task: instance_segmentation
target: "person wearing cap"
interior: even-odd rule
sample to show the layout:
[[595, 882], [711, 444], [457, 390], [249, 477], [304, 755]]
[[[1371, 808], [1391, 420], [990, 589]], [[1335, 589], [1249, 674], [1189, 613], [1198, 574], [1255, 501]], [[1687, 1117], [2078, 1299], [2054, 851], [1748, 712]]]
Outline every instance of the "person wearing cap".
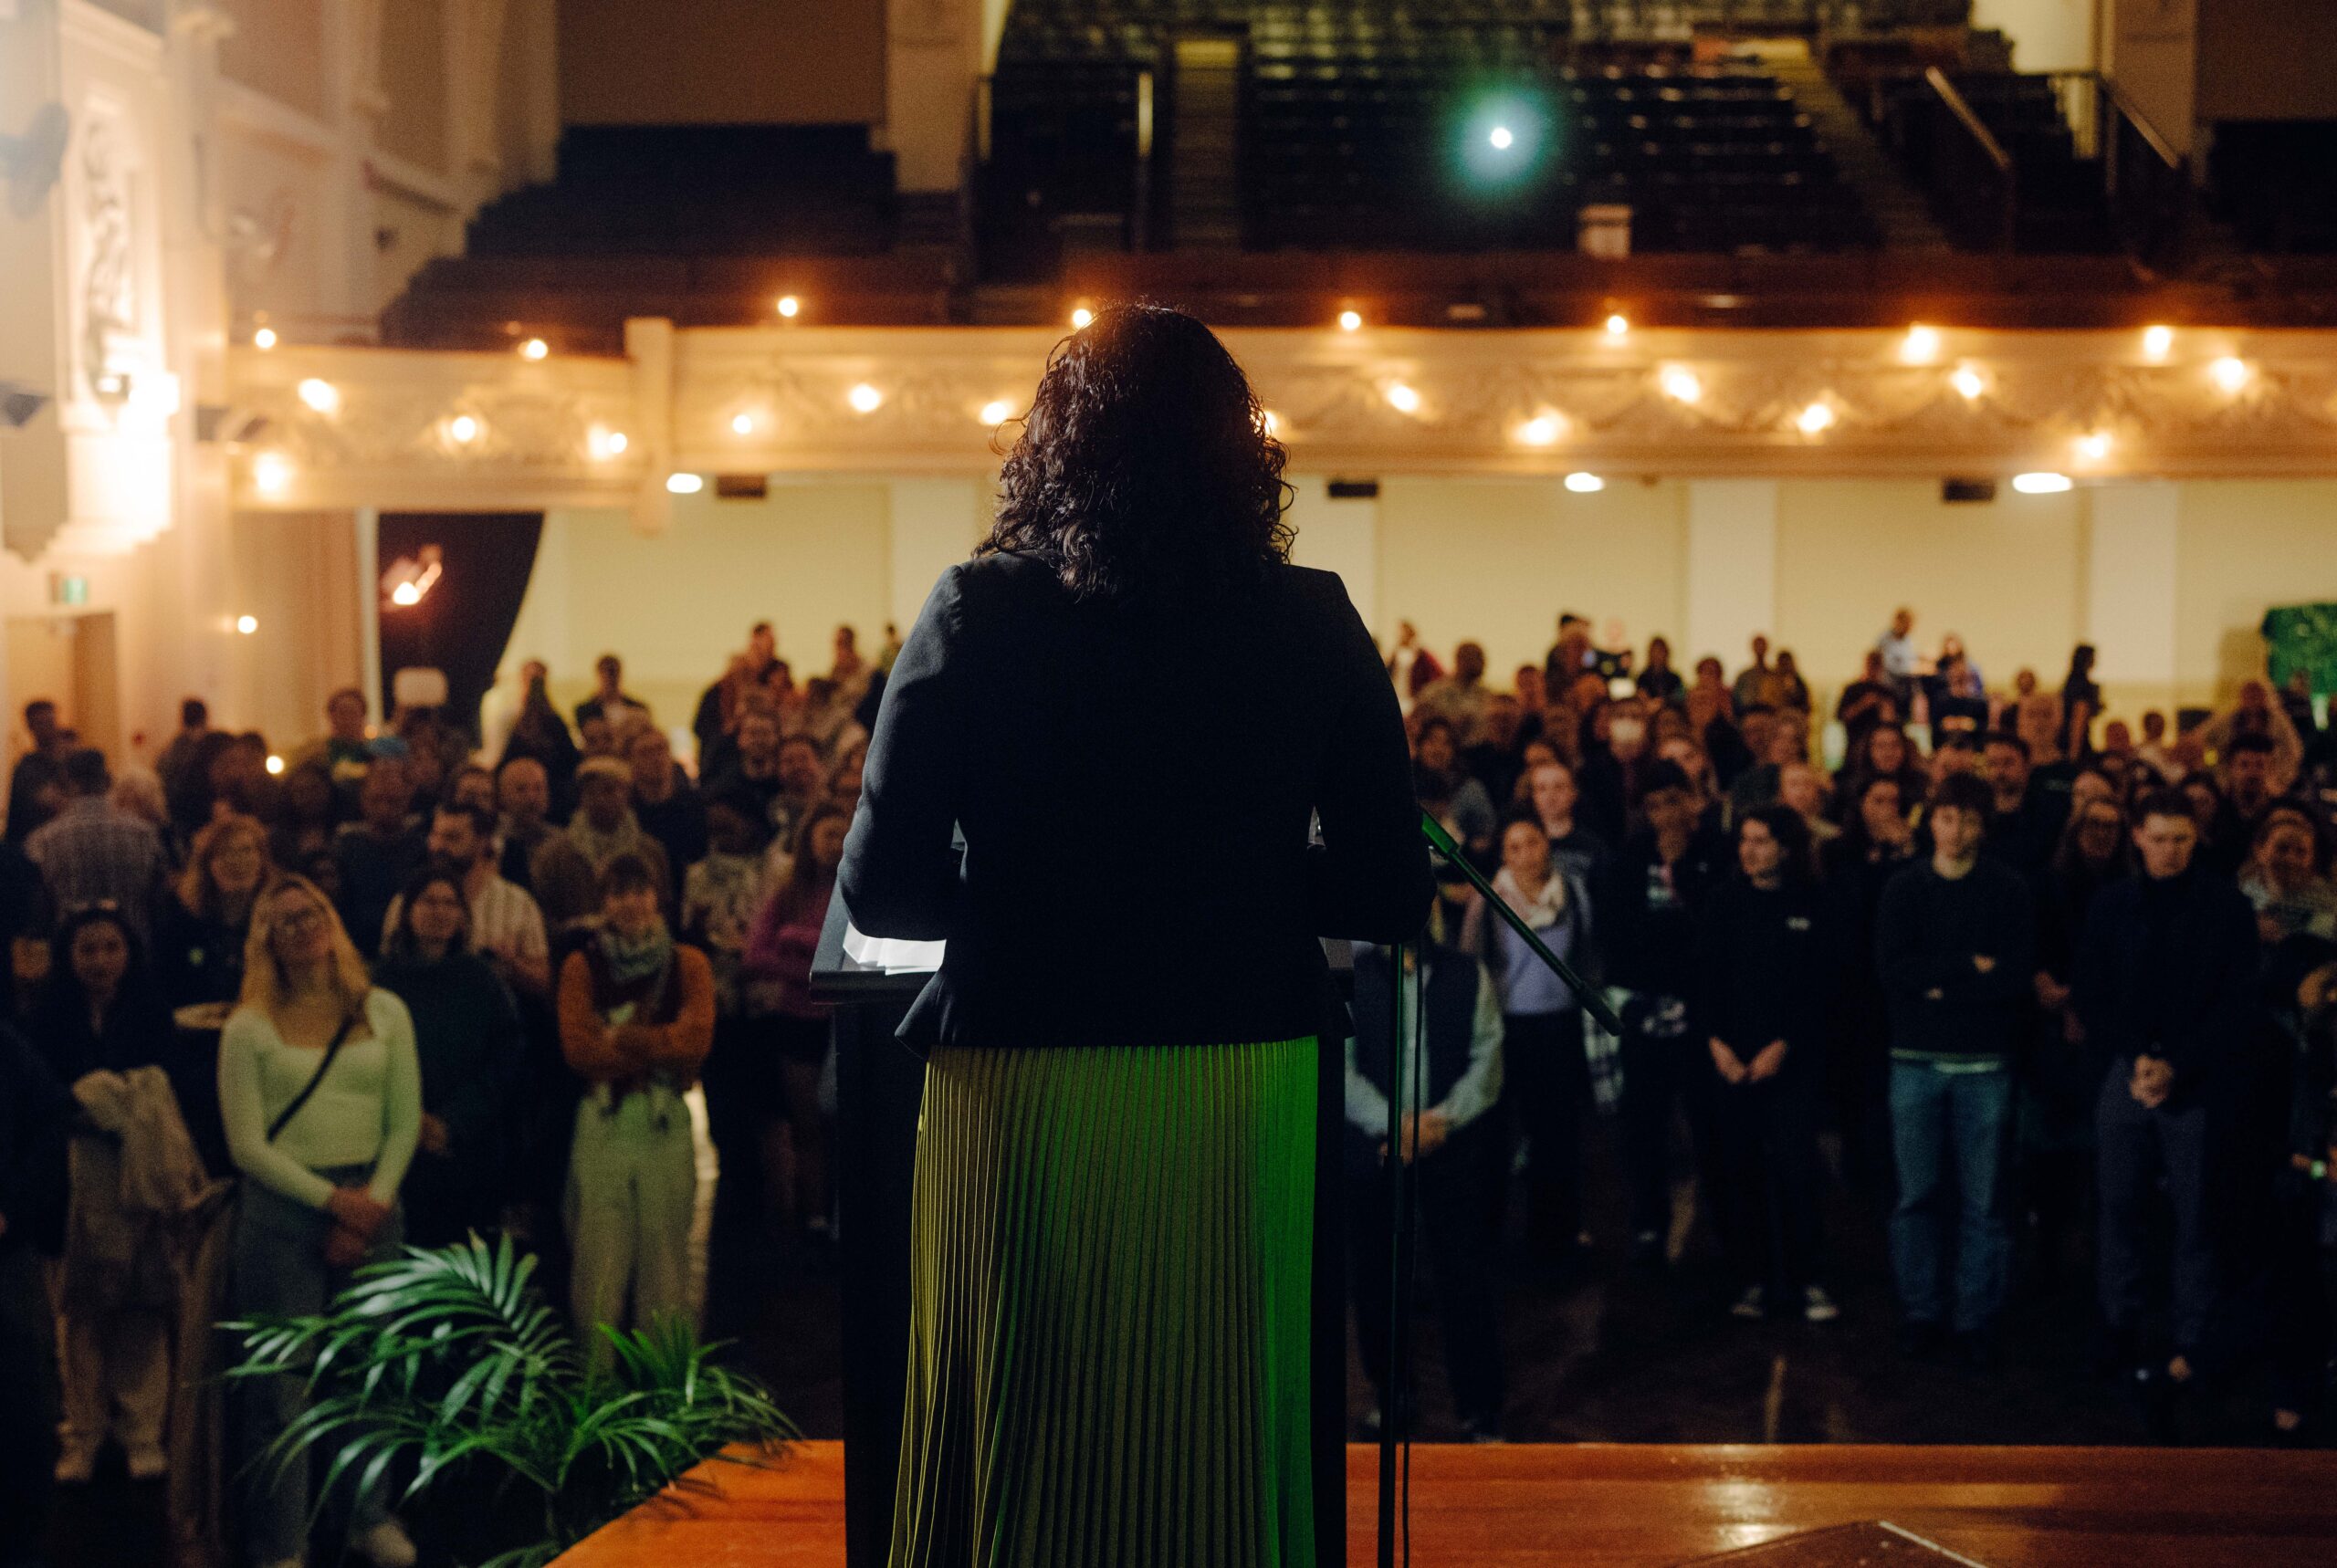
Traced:
[[631, 806], [633, 774], [627, 763], [614, 757], [592, 757], [581, 763], [576, 773], [577, 809], [564, 831], [546, 840], [531, 862], [531, 877], [548, 922], [568, 925], [591, 918], [600, 908], [599, 878], [619, 855], [638, 855], [650, 867], [661, 909], [671, 907], [673, 882], [668, 858], [663, 846], [641, 826]]

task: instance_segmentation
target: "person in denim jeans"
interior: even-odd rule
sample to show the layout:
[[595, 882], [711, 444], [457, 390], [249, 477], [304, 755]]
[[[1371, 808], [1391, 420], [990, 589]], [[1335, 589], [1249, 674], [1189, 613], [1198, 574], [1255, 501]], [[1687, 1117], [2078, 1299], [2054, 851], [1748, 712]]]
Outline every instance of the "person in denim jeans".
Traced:
[[[1985, 1364], [2006, 1290], [2011, 1238], [2000, 1197], [2015, 1088], [2009, 1064], [2019, 1037], [2034, 965], [2036, 925], [2031, 893], [2017, 872], [1980, 852], [1990, 805], [1988, 787], [1969, 774], [1954, 774], [1942, 782], [1929, 812], [1933, 855], [1902, 869], [1886, 886], [1876, 917], [1876, 964], [1891, 1018], [1890, 1103], [1899, 1195], [1889, 1231], [1907, 1352], [1921, 1355], [1937, 1348], [1946, 1323], [1967, 1363]], [[1950, 1247], [1954, 1254], [1953, 1302], [1945, 1287]]]

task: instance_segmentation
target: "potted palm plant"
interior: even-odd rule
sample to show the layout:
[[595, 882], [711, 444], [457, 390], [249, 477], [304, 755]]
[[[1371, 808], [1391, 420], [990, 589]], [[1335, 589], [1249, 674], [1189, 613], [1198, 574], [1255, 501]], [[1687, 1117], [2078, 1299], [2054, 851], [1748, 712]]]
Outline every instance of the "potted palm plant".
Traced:
[[683, 1477], [683, 1471], [713, 1456], [762, 1463], [800, 1435], [756, 1379], [719, 1364], [686, 1321], [670, 1317], [638, 1331], [600, 1327], [615, 1350], [610, 1371], [592, 1374], [564, 1322], [532, 1281], [537, 1260], [503, 1239], [492, 1245], [475, 1238], [461, 1246], [407, 1251], [367, 1268], [320, 1314], [225, 1322], [244, 1351], [229, 1378], [299, 1375], [308, 1384], [308, 1407], [272, 1439], [257, 1462], [271, 1468], [326, 1461], [320, 1500], [348, 1482], [365, 1488], [390, 1479], [401, 1504], [455, 1492], [469, 1500], [484, 1489], [502, 1503], [476, 1516], [507, 1521], [479, 1568], [540, 1568], [575, 1542]]

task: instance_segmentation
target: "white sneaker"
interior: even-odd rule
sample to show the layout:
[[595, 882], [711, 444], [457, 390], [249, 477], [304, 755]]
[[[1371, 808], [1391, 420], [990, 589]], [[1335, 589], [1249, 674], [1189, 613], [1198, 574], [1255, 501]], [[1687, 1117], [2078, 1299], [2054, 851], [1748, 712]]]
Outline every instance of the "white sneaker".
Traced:
[[351, 1548], [378, 1568], [412, 1568], [417, 1558], [416, 1549], [400, 1522], [395, 1518], [386, 1518], [351, 1540]]
[[1840, 1317], [1840, 1309], [1823, 1287], [1813, 1284], [1806, 1287], [1804, 1314], [1806, 1321], [1815, 1323], [1831, 1322]]
[[168, 1473], [168, 1461], [165, 1450], [158, 1443], [133, 1447], [129, 1451], [126, 1461], [129, 1477], [134, 1481], [146, 1481], [162, 1478]]
[[1764, 1287], [1754, 1285], [1747, 1288], [1729, 1309], [1730, 1314], [1740, 1319], [1757, 1320], [1766, 1316], [1766, 1300]]
[[57, 1483], [66, 1485], [88, 1484], [92, 1479], [96, 1457], [94, 1453], [68, 1449], [61, 1453], [55, 1465], [54, 1479]]

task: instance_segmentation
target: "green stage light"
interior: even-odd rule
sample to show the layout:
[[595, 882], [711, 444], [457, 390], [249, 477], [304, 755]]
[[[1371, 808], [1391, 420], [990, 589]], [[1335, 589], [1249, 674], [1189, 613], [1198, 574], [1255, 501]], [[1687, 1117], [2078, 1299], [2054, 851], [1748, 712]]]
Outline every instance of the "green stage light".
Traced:
[[1458, 150], [1461, 172], [1469, 184], [1489, 193], [1510, 190], [1530, 182], [1547, 162], [1555, 121], [1546, 98], [1539, 90], [1523, 86], [1487, 90], [1468, 102], [1458, 119]]

